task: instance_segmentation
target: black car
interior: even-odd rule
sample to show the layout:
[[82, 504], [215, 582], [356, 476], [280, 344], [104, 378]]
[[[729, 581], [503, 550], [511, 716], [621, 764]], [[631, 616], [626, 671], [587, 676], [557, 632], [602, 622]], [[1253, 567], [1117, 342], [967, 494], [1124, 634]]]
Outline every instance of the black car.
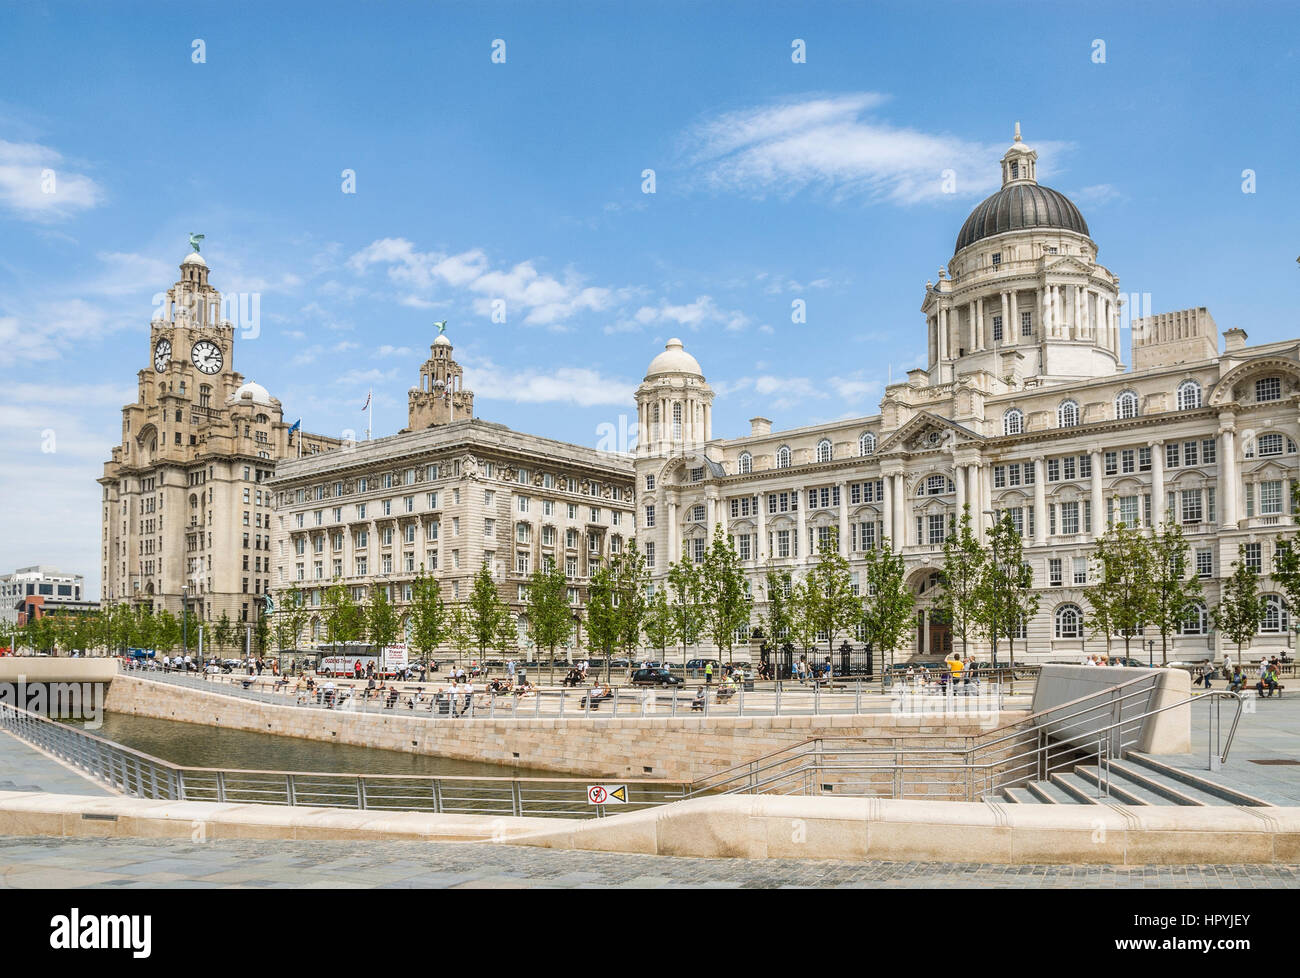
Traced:
[[681, 685], [683, 682], [682, 678], [672, 675], [668, 669], [662, 668], [643, 668], [634, 671], [630, 679], [631, 685], [648, 686], [670, 686]]

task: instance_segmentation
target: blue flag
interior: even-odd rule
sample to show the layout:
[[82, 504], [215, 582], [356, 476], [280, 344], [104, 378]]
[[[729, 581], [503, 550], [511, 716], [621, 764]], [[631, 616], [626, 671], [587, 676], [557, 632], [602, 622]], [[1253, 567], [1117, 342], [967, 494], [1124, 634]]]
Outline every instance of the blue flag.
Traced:
[[301, 426], [301, 417], [289, 428], [289, 433], [299, 430]]

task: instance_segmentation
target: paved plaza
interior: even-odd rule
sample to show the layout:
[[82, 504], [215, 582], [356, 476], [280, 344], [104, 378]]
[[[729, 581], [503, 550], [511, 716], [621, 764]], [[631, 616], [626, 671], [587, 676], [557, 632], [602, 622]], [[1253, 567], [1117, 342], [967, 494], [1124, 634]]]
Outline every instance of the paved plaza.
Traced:
[[1300, 888], [1300, 866], [1238, 866], [1216, 865], [1128, 867], [1064, 866], [1009, 866], [974, 863], [919, 863], [706, 859], [564, 851], [500, 845], [399, 842], [370, 843], [217, 841], [206, 843], [137, 840], [0, 838], [0, 887], [255, 888], [649, 888], [672, 887], [743, 888], [1126, 888]]

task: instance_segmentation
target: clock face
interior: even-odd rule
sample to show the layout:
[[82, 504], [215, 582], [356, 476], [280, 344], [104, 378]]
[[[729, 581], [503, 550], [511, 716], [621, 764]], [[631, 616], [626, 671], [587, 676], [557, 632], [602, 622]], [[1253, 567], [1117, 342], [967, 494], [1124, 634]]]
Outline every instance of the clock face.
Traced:
[[155, 348], [154, 357], [154, 364], [156, 371], [161, 372], [165, 370], [171, 359], [172, 351], [170, 339], [163, 338], [158, 341]]
[[201, 340], [192, 347], [191, 358], [195, 366], [202, 372], [206, 374], [216, 374], [222, 369], [223, 363], [222, 352], [216, 344], [208, 340]]

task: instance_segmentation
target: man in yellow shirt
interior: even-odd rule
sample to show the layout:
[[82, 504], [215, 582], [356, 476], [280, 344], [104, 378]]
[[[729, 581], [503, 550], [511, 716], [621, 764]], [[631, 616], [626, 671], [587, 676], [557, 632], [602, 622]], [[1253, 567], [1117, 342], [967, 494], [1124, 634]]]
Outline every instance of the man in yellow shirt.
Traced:
[[964, 669], [964, 665], [959, 654], [954, 653], [950, 653], [945, 659], [945, 666], [949, 669], [951, 676], [951, 681], [954, 686], [962, 679]]

